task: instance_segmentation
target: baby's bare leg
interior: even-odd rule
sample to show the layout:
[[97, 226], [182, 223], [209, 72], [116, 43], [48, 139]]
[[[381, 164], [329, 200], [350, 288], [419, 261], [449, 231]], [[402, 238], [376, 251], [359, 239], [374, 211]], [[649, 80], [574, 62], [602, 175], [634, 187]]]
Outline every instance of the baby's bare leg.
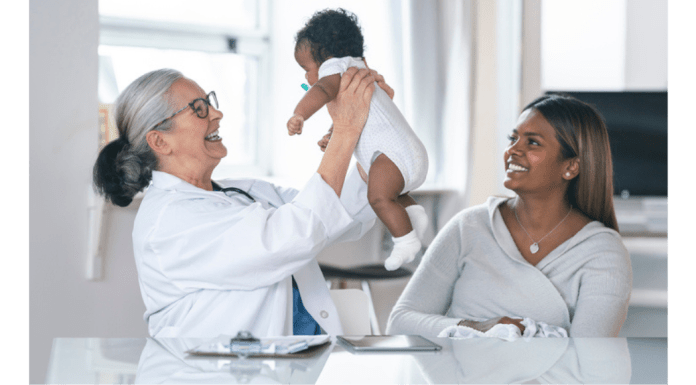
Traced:
[[403, 204], [413, 207], [423, 207], [415, 205], [408, 205], [414, 201], [406, 194], [399, 196], [405, 185], [404, 179], [400, 171], [386, 155], [380, 154], [370, 167], [368, 185], [368, 201], [377, 215], [385, 225], [393, 237], [394, 246], [390, 255], [383, 264], [387, 270], [395, 270], [403, 264], [413, 261], [416, 255], [421, 249], [422, 245], [417, 233], [413, 228], [409, 214]]
[[407, 193], [400, 195], [397, 199], [397, 203], [404, 207], [409, 217], [412, 227], [416, 232], [419, 239], [423, 242], [429, 223], [429, 219], [423, 206], [417, 204], [417, 202]]
[[404, 207], [398, 202], [400, 194], [404, 187], [404, 179], [400, 171], [394, 163], [385, 154], [380, 154], [372, 164], [369, 170], [368, 193], [368, 201], [376, 214], [385, 225], [393, 237], [400, 237], [405, 235], [413, 230], [409, 217]]

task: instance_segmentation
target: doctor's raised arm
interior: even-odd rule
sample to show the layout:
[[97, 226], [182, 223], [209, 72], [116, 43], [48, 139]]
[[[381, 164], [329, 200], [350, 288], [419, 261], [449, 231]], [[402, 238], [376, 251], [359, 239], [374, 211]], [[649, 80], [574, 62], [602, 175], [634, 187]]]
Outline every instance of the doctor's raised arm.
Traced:
[[144, 318], [152, 337], [215, 337], [221, 334], [235, 335], [239, 330], [247, 330], [258, 336], [274, 336], [296, 334], [316, 334], [322, 329], [330, 334], [341, 334], [341, 325], [315, 258], [320, 250], [336, 240], [358, 239], [373, 225], [375, 216], [367, 201], [365, 184], [355, 168], [349, 170], [350, 159], [367, 117], [375, 80], [370, 71], [351, 69], [341, 80], [339, 94], [329, 111], [334, 125], [333, 134], [316, 172], [302, 190], [284, 189], [259, 179], [212, 180], [212, 172], [227, 152], [218, 131], [222, 117], [214, 91], [205, 91], [177, 70], [163, 69], [145, 74], [129, 85], [117, 99], [115, 115], [120, 137], [102, 149], [94, 166], [94, 186], [106, 199], [119, 206], [128, 206], [137, 192], [147, 189], [136, 216], [133, 232], [133, 247], [141, 292], [146, 308]]

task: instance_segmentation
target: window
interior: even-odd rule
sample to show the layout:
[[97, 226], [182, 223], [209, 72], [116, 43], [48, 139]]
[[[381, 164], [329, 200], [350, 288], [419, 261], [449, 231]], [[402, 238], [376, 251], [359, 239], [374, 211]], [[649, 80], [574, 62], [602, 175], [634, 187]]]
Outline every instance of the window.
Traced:
[[266, 94], [263, 73], [267, 72], [269, 47], [268, 30], [268, 9], [266, 0], [198, 0], [194, 2], [179, 0], [151, 0], [146, 2], [131, 0], [100, 0], [99, 93], [100, 102], [107, 105], [113, 103], [120, 92], [141, 74], [160, 68], [174, 68], [195, 81], [207, 92], [215, 90], [225, 118], [221, 121], [220, 134], [224, 137], [228, 155], [215, 170], [214, 178], [226, 177], [237, 173], [264, 175], [269, 174], [269, 166], [260, 154], [265, 153], [262, 141], [257, 140], [268, 127], [268, 121], [258, 110], [257, 102]]

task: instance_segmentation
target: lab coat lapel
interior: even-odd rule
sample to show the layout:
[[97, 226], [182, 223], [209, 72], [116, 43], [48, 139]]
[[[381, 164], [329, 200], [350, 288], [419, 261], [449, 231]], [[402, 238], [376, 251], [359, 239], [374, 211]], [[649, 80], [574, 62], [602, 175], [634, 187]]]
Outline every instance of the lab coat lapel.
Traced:
[[313, 259], [302, 268], [293, 274], [302, 298], [305, 308], [327, 334], [332, 335], [342, 335], [343, 331], [336, 307], [332, 301], [330, 293], [316, 259]]
[[[205, 192], [206, 191], [183, 180], [173, 175], [159, 171], [153, 171], [152, 185], [163, 190], [174, 191], [182, 191]], [[240, 179], [236, 180], [232, 179], [227, 179], [219, 181], [215, 181], [224, 188], [229, 187], [235, 187], [247, 192], [250, 190], [255, 181], [252, 179]]]

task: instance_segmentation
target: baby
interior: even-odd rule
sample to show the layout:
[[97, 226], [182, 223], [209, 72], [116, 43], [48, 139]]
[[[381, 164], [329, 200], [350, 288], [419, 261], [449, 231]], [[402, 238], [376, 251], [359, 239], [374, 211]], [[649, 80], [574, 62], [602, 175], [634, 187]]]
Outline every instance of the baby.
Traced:
[[[393, 236], [394, 246], [391, 254], [385, 262], [385, 269], [395, 270], [405, 263], [411, 262], [421, 247], [421, 241], [428, 224], [428, 219], [424, 209], [409, 196], [408, 192], [418, 187], [425, 181], [428, 167], [428, 157], [425, 148], [387, 93], [379, 87], [375, 87], [367, 121], [354, 153], [359, 165], [367, 175], [368, 191], [368, 200], [374, 211]], [[355, 15], [342, 9], [316, 12], [296, 36], [295, 59], [306, 72], [305, 76], [311, 87], [299, 103], [287, 124], [289, 135], [301, 134], [304, 121], [337, 96], [341, 75], [350, 67], [367, 68], [363, 55], [363, 37]]]

